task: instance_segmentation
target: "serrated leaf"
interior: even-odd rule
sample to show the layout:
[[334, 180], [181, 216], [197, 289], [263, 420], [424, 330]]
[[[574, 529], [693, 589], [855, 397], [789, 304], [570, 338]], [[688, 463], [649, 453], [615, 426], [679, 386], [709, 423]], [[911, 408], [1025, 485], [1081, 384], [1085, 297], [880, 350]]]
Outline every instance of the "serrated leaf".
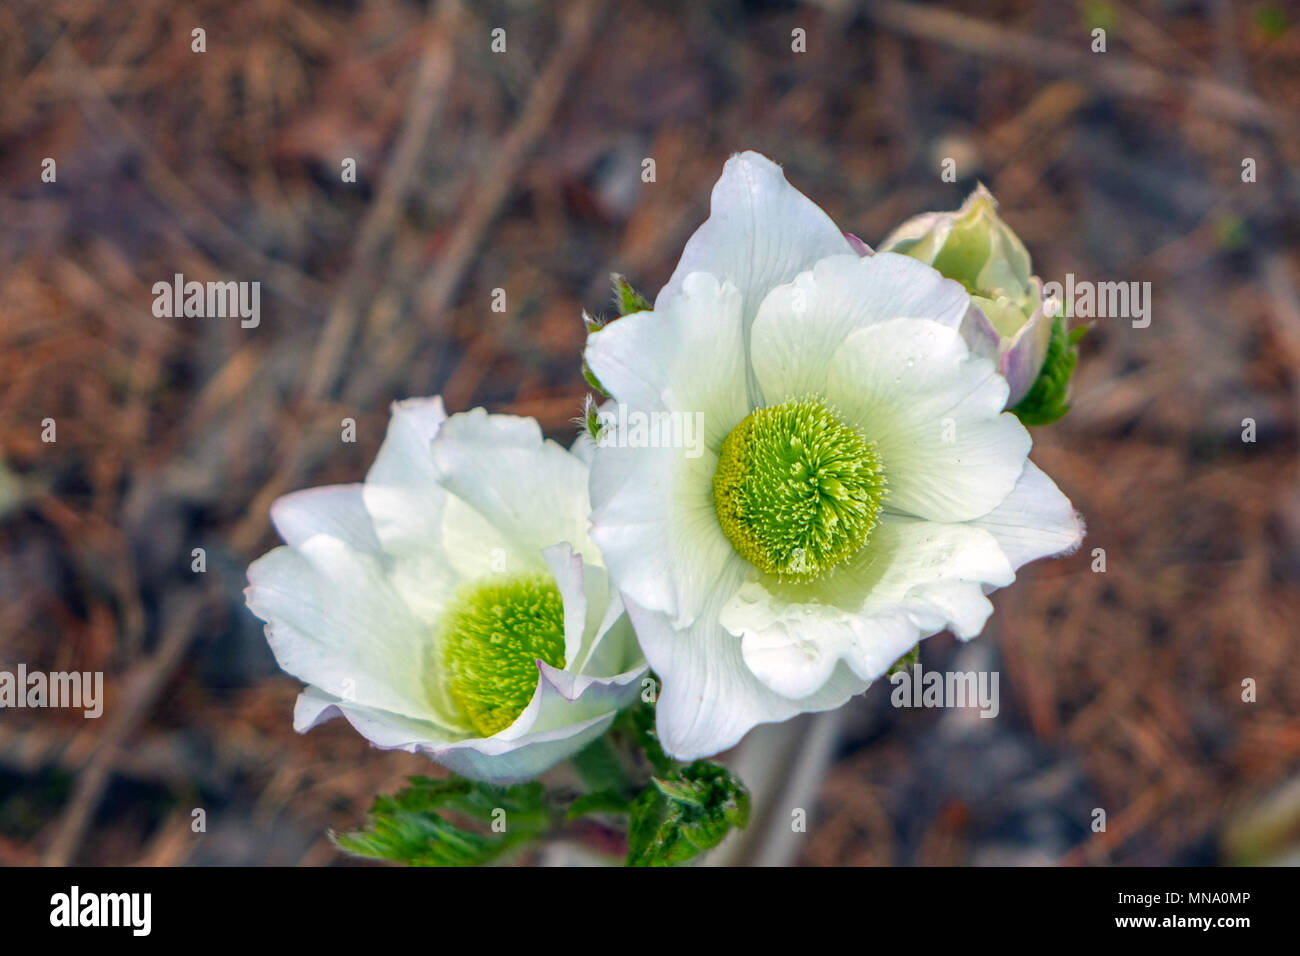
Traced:
[[[541, 785], [536, 783], [499, 787], [457, 778], [441, 780], [413, 776], [408, 787], [393, 795], [376, 797], [364, 829], [341, 835], [330, 834], [337, 847], [354, 855], [417, 866], [473, 866], [485, 864], [546, 831], [549, 821]], [[473, 830], [447, 820], [444, 813], [454, 813], [479, 826]], [[505, 824], [504, 832], [494, 832], [491, 825], [499, 820]]]
[[1087, 330], [1084, 326], [1068, 332], [1066, 317], [1062, 314], [1055, 317], [1046, 358], [1041, 371], [1026, 395], [1012, 410], [1026, 427], [1047, 425], [1059, 420], [1069, 411], [1068, 394], [1069, 383], [1077, 362], [1077, 342]]
[[653, 778], [651, 782], [654, 787], [667, 798], [696, 807], [704, 807], [704, 795], [700, 788], [692, 782], [681, 778], [667, 779]]
[[719, 844], [732, 828], [744, 829], [749, 820], [750, 802], [748, 791], [724, 766], [700, 759], [665, 779], [657, 776], [633, 803], [628, 838], [628, 866], [669, 866], [684, 863]]

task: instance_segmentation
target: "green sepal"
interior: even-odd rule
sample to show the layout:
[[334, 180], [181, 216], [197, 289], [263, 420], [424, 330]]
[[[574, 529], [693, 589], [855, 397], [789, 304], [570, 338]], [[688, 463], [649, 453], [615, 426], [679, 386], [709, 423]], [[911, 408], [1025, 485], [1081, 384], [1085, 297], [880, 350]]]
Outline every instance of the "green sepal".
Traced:
[[[410, 786], [393, 795], [376, 797], [364, 829], [344, 834], [330, 833], [331, 840], [340, 850], [356, 856], [418, 866], [482, 866], [548, 831], [550, 820], [541, 783], [495, 786], [457, 778], [441, 780], [412, 776]], [[452, 813], [482, 826], [471, 830], [448, 820], [441, 813]], [[504, 832], [492, 832], [491, 825], [499, 819], [505, 822]]]
[[609, 394], [590, 368], [584, 357], [581, 364], [582, 375], [588, 386], [604, 397], [609, 397]]
[[600, 419], [598, 405], [589, 392], [584, 398], [583, 414], [577, 421], [585, 430], [593, 442], [599, 443], [604, 426]]
[[613, 301], [619, 317], [642, 311], [650, 311], [652, 307], [651, 303], [631, 286], [621, 274], [613, 273], [611, 277], [613, 292]]
[[[652, 304], [631, 286], [624, 277], [616, 273], [611, 273], [611, 280], [613, 295], [613, 302], [618, 318], [637, 312], [652, 310]], [[584, 379], [590, 387], [603, 396], [609, 397], [608, 392], [592, 371], [584, 358], [582, 362], [582, 372]], [[589, 336], [604, 329], [610, 322], [601, 317], [592, 316], [584, 310], [583, 315], [584, 328]]]
[[1055, 317], [1046, 357], [1042, 369], [1028, 392], [1012, 411], [1025, 426], [1039, 426], [1051, 424], [1062, 418], [1069, 410], [1068, 396], [1069, 384], [1077, 362], [1077, 344], [1088, 328], [1082, 325], [1072, 331], [1068, 331], [1066, 317], [1062, 314]]
[[628, 837], [628, 866], [670, 866], [684, 863], [717, 846], [732, 828], [742, 829], [749, 823], [750, 797], [743, 784], [721, 765], [701, 759], [667, 777], [653, 777], [651, 783], [633, 802]]
[[[600, 331], [608, 324], [603, 317], [592, 315], [584, 309], [582, 313], [582, 319], [585, 331], [588, 336]], [[609, 394], [592, 371], [584, 357], [581, 362], [581, 368], [584, 379], [590, 387], [606, 398]]]

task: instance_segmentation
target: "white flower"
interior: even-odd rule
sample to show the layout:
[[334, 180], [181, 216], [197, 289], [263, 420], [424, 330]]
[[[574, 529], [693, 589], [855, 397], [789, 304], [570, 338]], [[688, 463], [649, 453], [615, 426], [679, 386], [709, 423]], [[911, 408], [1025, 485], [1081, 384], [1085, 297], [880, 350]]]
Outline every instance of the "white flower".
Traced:
[[595, 452], [591, 475], [593, 535], [622, 594], [648, 662], [664, 682], [657, 709], [659, 735], [667, 750], [684, 760], [725, 750], [756, 724], [838, 706], [867, 687], [920, 639], [948, 627], [963, 640], [979, 634], [992, 610], [987, 593], [1011, 583], [1021, 564], [1077, 547], [1083, 528], [1070, 503], [1027, 457], [1031, 437], [1005, 406], [1009, 387], [989, 359], [973, 356], [957, 330], [971, 303], [964, 288], [917, 260], [887, 252], [863, 259], [825, 213], [787, 183], [779, 167], [755, 153], [730, 159], [713, 191], [710, 217], [693, 236], [652, 311], [628, 315], [589, 336], [586, 361], [616, 401], [646, 415], [703, 413], [703, 454], [608, 439]]
[[287, 546], [275, 548], [248, 568], [247, 604], [266, 624], [266, 636], [281, 668], [309, 684], [298, 699], [293, 722], [300, 733], [340, 714], [377, 747], [422, 752], [461, 775], [491, 782], [534, 777], [606, 732], [618, 709], [638, 694], [644, 665], [623, 609], [588, 535], [587, 463], [542, 436], [534, 420], [486, 413], [482, 409], [446, 417], [440, 397], [394, 403], [386, 437], [364, 483], [308, 489], [282, 497], [272, 507], [272, 520]]

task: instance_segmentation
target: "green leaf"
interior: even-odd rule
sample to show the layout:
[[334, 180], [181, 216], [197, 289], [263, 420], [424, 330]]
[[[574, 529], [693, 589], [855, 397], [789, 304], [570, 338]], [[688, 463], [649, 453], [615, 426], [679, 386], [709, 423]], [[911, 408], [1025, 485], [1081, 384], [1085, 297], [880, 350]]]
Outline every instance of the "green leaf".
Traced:
[[654, 772], [650, 782], [629, 806], [627, 866], [670, 866], [684, 863], [719, 844], [732, 828], [744, 828], [749, 821], [750, 797], [743, 784], [721, 765], [702, 759], [684, 767], [665, 753], [655, 731], [655, 704], [644, 700], [622, 712], [615, 721], [616, 732], [630, 736], [643, 751]]
[[1060, 419], [1069, 411], [1068, 394], [1069, 383], [1077, 362], [1076, 344], [1086, 332], [1086, 327], [1080, 327], [1068, 332], [1066, 317], [1062, 314], [1055, 317], [1047, 353], [1042, 369], [1026, 396], [1012, 410], [1025, 426], [1048, 425]]
[[[353, 855], [417, 866], [473, 866], [485, 864], [546, 832], [550, 823], [541, 784], [531, 783], [505, 787], [487, 785], [459, 778], [440, 780], [412, 776], [410, 786], [393, 795], [376, 797], [365, 828], [344, 835], [331, 834], [332, 841], [342, 850]], [[453, 813], [478, 826], [470, 830], [447, 819], [442, 813]]]
[[652, 778], [651, 784], [662, 794], [670, 800], [703, 809], [706, 805], [704, 801], [705, 795], [695, 783], [680, 776], [668, 779]]
[[628, 866], [670, 866], [684, 863], [719, 844], [732, 828], [743, 829], [749, 821], [750, 799], [747, 790], [724, 766], [701, 759], [667, 777], [655, 777], [632, 805], [628, 839]]

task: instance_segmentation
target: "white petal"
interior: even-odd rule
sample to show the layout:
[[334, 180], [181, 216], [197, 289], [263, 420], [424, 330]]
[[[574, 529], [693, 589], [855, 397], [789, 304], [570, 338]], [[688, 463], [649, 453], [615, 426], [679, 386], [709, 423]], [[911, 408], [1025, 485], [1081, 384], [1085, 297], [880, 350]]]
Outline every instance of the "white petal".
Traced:
[[507, 537], [472, 507], [435, 485], [430, 488], [378, 484], [368, 481], [362, 489], [367, 511], [371, 514], [389, 564], [389, 579], [415, 614], [423, 621], [436, 622], [460, 587], [468, 581], [499, 572], [544, 571], [546, 566], [539, 551], [521, 548], [516, 540]]
[[929, 247], [931, 259], [943, 245], [951, 231], [954, 217], [952, 213], [936, 212], [929, 212], [917, 215], [907, 220], [887, 236], [877, 247], [878, 253], [891, 250], [901, 243], [918, 240], [931, 235], [932, 241]]
[[742, 655], [745, 664], [760, 682], [783, 697], [797, 698], [814, 693], [825, 684], [837, 667], [845, 663], [866, 683], [876, 678], [925, 636], [905, 608], [898, 606], [860, 615], [831, 606], [816, 604], [776, 604], [768, 594], [752, 587], [738, 595], [732, 607], [725, 610], [721, 621], [733, 634], [743, 632]]
[[395, 402], [385, 440], [363, 486], [362, 496], [384, 551], [392, 560], [390, 579], [412, 609], [424, 620], [436, 621], [451, 597], [465, 581], [500, 572], [545, 571], [538, 546], [506, 532], [466, 502], [451, 494], [439, 482], [444, 477], [434, 457], [433, 442], [446, 420], [440, 397]]
[[544, 440], [536, 420], [506, 415], [489, 415], [482, 408], [448, 417], [432, 444], [432, 453], [443, 487], [484, 516], [498, 531], [524, 551], [535, 552], [565, 541], [586, 558], [599, 564], [599, 556], [586, 531], [589, 508], [586, 464], [553, 441]]
[[977, 635], [993, 610], [983, 591], [1011, 584], [1014, 574], [993, 534], [967, 524], [947, 524], [889, 516], [874, 529], [867, 545], [855, 558], [816, 583], [790, 584], [765, 576], [747, 581], [721, 611], [721, 623], [733, 634], [743, 636], [743, 660], [762, 682], [785, 696], [805, 696], [823, 685], [841, 660], [863, 681], [875, 680], [920, 639], [948, 627], [963, 639]]
[[[623, 317], [589, 338], [587, 357], [591, 368], [622, 404], [605, 405], [601, 414], [611, 416], [595, 453], [591, 473], [592, 533], [617, 588], [645, 607], [665, 612], [684, 625], [696, 617], [702, 601], [728, 561], [740, 561], [718, 524], [713, 503], [712, 480], [721, 441], [749, 411], [738, 298], [735, 289], [701, 273], [687, 280], [683, 293], [662, 310]], [[656, 421], [669, 424], [668, 436], [683, 439], [663, 442]], [[679, 416], [675, 419], [651, 418], [667, 414]]]
[[1082, 542], [1084, 535], [1084, 521], [1054, 482], [1031, 461], [1026, 461], [1022, 474], [1011, 494], [994, 511], [970, 523], [990, 532], [997, 540], [1013, 569], [1018, 569], [1028, 562], [1073, 551]]
[[281, 538], [290, 546], [297, 546], [315, 534], [324, 534], [343, 541], [357, 551], [370, 554], [379, 553], [381, 549], [370, 514], [366, 511], [361, 484], [313, 487], [279, 497], [271, 506], [270, 517]]
[[575, 438], [569, 449], [570, 453], [589, 467], [593, 460], [595, 449], [595, 443], [585, 426]]
[[584, 570], [582, 557], [574, 553], [572, 547], [566, 542], [544, 549], [542, 554], [553, 576], [562, 598], [565, 636], [565, 665], [570, 666], [576, 664], [583, 644], [588, 618], [588, 600], [584, 582]]
[[440, 397], [393, 402], [386, 436], [362, 486], [362, 496], [377, 538], [398, 567], [393, 570], [393, 582], [426, 620], [435, 617], [448, 596], [463, 579], [443, 546], [448, 494], [437, 483], [438, 473], [432, 457], [431, 442], [446, 417]]
[[440, 395], [429, 398], [415, 398], [392, 403], [391, 415], [385, 438], [367, 475], [367, 481], [371, 483], [425, 488], [436, 487], [436, 475], [430, 453], [430, 443], [447, 417]]
[[938, 521], [964, 521], [987, 514], [1005, 499], [1015, 485], [1031, 445], [1029, 434], [1012, 413], [1002, 413], [1009, 387], [988, 360], [972, 358], [957, 331], [926, 320], [900, 319], [861, 328], [848, 336], [829, 366], [823, 393], [830, 405], [877, 447], [887, 485], [885, 507], [890, 510]]
[[447, 493], [437, 485], [431, 483], [425, 487], [401, 484], [387, 484], [369, 478], [361, 489], [366, 510], [371, 517], [375, 534], [385, 551], [396, 555], [425, 552], [430, 546], [437, 548], [440, 538]]
[[558, 545], [544, 552], [565, 602], [566, 642], [565, 670], [572, 674], [602, 677], [645, 665], [626, 615], [624, 606], [605, 569], [597, 565], [583, 564], [580, 556], [570, 556], [568, 545]]
[[294, 713], [294, 729], [299, 733], [305, 733], [334, 718], [342, 716], [363, 736], [380, 749], [399, 749], [414, 753], [448, 745], [458, 737], [434, 723], [416, 720], [379, 709], [340, 699], [309, 685], [297, 698]]
[[874, 255], [874, 250], [857, 236], [851, 233], [845, 232], [845, 237], [853, 251], [860, 256], [867, 257]]
[[628, 670], [611, 676], [578, 675], [539, 661], [539, 683], [533, 699], [512, 725], [495, 735], [497, 741], [517, 741], [529, 736], [563, 729], [600, 714], [615, 711], [632, 702], [641, 689], [640, 679], [647, 669], [643, 662]]
[[431, 751], [432, 758], [461, 775], [497, 782], [525, 779], [539, 774], [576, 753], [606, 731], [619, 710], [632, 702], [640, 691], [644, 665], [607, 678], [574, 675], [539, 661], [539, 682], [532, 701], [511, 726], [491, 737], [465, 739]]
[[675, 271], [656, 299], [657, 309], [681, 292], [687, 276], [694, 272], [707, 272], [734, 284], [742, 295], [746, 325], [751, 322], [763, 297], [772, 288], [791, 279], [826, 256], [855, 252], [853, 247], [822, 209], [788, 183], [780, 167], [759, 153], [747, 152], [731, 156], [712, 192], [710, 217], [703, 223], [686, 244]]
[[511, 783], [534, 778], [577, 753], [603, 735], [613, 722], [617, 712], [609, 710], [584, 721], [511, 742], [504, 742], [496, 738], [473, 738], [438, 749], [428, 754], [432, 759], [460, 776], [492, 783]]
[[620, 673], [632, 669], [645, 667], [645, 660], [621, 598], [617, 593], [611, 591], [609, 605], [590, 642], [583, 650], [583, 655], [576, 666], [568, 668], [570, 672], [582, 676], [596, 676]]
[[[1021, 401], [1032, 387], [1043, 367], [1050, 344], [1054, 321], [1041, 304], [1006, 346], [1000, 360], [1000, 371], [1008, 381], [1010, 389], [1007, 407], [1013, 407]], [[1041, 288], [1041, 283], [1035, 278], [1035, 286]]]
[[774, 289], [762, 300], [752, 331], [752, 362], [766, 405], [822, 392], [828, 364], [849, 334], [864, 327], [899, 318], [927, 319], [957, 329], [969, 307], [969, 296], [959, 283], [945, 278], [929, 266], [905, 256], [885, 252], [865, 259], [854, 255], [825, 258], [790, 282]]
[[677, 629], [668, 617], [628, 602], [628, 611], [649, 664], [663, 682], [656, 706], [658, 735], [666, 751], [682, 761], [708, 756], [731, 747], [756, 724], [785, 720], [801, 712], [833, 709], [864, 690], [868, 683], [857, 679], [843, 666], [814, 694], [797, 700], [778, 695], [758, 680], [741, 657], [741, 640], [723, 629], [717, 620], [720, 606], [740, 584], [741, 570], [730, 571], [703, 612], [689, 628]]
[[998, 331], [973, 301], [969, 307], [960, 328], [963, 338], [974, 357], [986, 358], [995, 361], [1000, 361], [1001, 341]]
[[705, 600], [727, 567], [745, 565], [721, 530], [717, 520], [712, 491], [712, 478], [718, 455], [710, 450], [694, 461], [671, 449], [638, 449], [610, 447], [600, 449], [592, 470], [592, 535], [600, 547], [612, 579], [623, 594], [646, 608], [670, 614], [678, 626], [686, 626], [698, 616]]
[[[638, 673], [625, 678], [621, 685], [612, 681], [595, 693], [588, 692], [591, 702], [574, 710], [575, 719], [506, 740], [501, 737], [455, 739], [433, 725], [332, 697], [314, 688], [308, 688], [299, 696], [294, 715], [295, 729], [302, 734], [340, 715], [376, 747], [422, 753], [461, 776], [491, 783], [507, 783], [534, 778], [579, 751], [604, 733], [616, 715], [618, 694], [634, 696], [639, 691]], [[550, 695], [562, 699], [558, 690], [548, 684]]]
[[266, 635], [280, 668], [332, 695], [416, 719], [433, 720], [454, 727], [454, 721], [434, 700], [425, 682], [431, 643], [428, 625], [415, 617], [386, 577], [377, 559], [354, 551], [336, 538], [318, 534], [294, 549], [283, 547], [272, 550], [249, 567], [246, 600], [252, 612], [267, 622]]
[[[650, 422], [629, 417], [634, 413], [671, 411], [691, 416], [702, 412], [704, 421], [703, 445], [716, 449], [733, 426], [749, 411], [746, 381], [748, 366], [742, 327], [740, 295], [734, 286], [703, 272], [686, 277], [678, 294], [653, 311], [624, 316], [589, 336], [585, 354], [588, 365], [615, 400], [600, 409], [601, 421], [627, 422], [629, 430]], [[681, 420], [682, 434], [696, 422]]]

